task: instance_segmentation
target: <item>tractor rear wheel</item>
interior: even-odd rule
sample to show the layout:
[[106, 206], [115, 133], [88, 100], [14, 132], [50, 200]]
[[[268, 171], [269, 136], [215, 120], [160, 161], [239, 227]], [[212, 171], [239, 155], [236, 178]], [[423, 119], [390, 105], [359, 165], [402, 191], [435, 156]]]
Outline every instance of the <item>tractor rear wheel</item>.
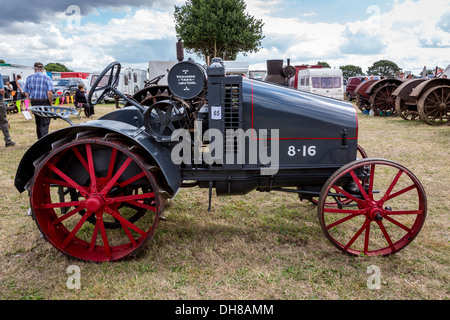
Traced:
[[[332, 244], [340, 250], [350, 255], [384, 256], [396, 253], [411, 243], [420, 231], [425, 221], [427, 210], [427, 203], [425, 191], [418, 179], [407, 169], [392, 161], [380, 159], [362, 159], [351, 163], [341, 168], [332, 175], [324, 186], [319, 199], [318, 210], [319, 221], [326, 236]], [[346, 200], [353, 200], [349, 204]]]
[[405, 103], [407, 102], [400, 97], [396, 97], [395, 107], [396, 113], [402, 118], [405, 120], [412, 121], [416, 120], [419, 116], [416, 105], [409, 105]]
[[450, 86], [444, 85], [434, 87], [425, 92], [421, 97], [418, 103], [418, 108], [420, 119], [426, 123], [430, 125], [444, 125], [449, 123], [450, 117]]
[[87, 261], [115, 261], [124, 259], [136, 253], [154, 234], [161, 212], [161, 200], [156, 180], [141, 156], [131, 150], [130, 146], [118, 141], [110, 141], [97, 138], [86, 138], [67, 143], [52, 150], [37, 166], [30, 190], [30, 199], [33, 218], [46, 240], [65, 255]]
[[393, 93], [397, 87], [396, 85], [392, 84], [387, 84], [377, 89], [371, 96], [370, 101], [371, 105], [375, 115], [380, 116], [396, 116], [395, 102], [396, 98], [393, 95]]

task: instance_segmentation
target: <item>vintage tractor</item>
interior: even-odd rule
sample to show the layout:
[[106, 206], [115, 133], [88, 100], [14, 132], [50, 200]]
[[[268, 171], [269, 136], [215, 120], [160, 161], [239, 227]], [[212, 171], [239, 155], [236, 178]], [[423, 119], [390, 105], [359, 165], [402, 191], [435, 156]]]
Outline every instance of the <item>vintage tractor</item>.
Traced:
[[[418, 179], [405, 167], [392, 161], [358, 156], [358, 119], [353, 106], [349, 103], [295, 90], [288, 87], [237, 76], [226, 76], [221, 59], [215, 59], [207, 69], [191, 61], [180, 61], [168, 73], [168, 86], [157, 85], [145, 88], [130, 98], [121, 93], [114, 85], [122, 67], [116, 62], [110, 64], [100, 75], [91, 89], [88, 100], [95, 105], [107, 94], [114, 93], [127, 101], [127, 105], [98, 119], [52, 132], [38, 141], [27, 151], [18, 167], [14, 186], [21, 192], [28, 191], [33, 219], [46, 240], [65, 255], [88, 261], [118, 261], [134, 255], [155, 233], [166, 199], [175, 197], [181, 188], [198, 187], [208, 189], [210, 200], [214, 189], [218, 196], [247, 194], [254, 191], [267, 192], [274, 191], [292, 193], [317, 204], [319, 222], [326, 236], [335, 247], [350, 255], [390, 255], [406, 247], [419, 233], [424, 223], [427, 211], [426, 193]], [[98, 99], [92, 101], [93, 92], [99, 93]], [[98, 85], [103, 80], [106, 84]]]
[[393, 94], [396, 89], [404, 82], [398, 79], [388, 78], [387, 79], [377, 80], [373, 79], [364, 81], [355, 89], [356, 97], [356, 104], [361, 111], [368, 111], [372, 110], [375, 116], [394, 116], [398, 113], [395, 108], [395, 104], [396, 98]]
[[416, 85], [409, 96], [409, 100], [414, 102], [412, 104], [418, 112], [419, 118], [428, 125], [437, 126], [450, 124], [450, 79], [442, 78], [429, 79], [431, 80], [421, 82]]
[[419, 113], [417, 107], [417, 100], [415, 97], [411, 97], [411, 94], [416, 87], [423, 82], [428, 81], [427, 79], [412, 79], [406, 81], [397, 88], [393, 93], [393, 95], [396, 99], [395, 104], [396, 113], [402, 118], [406, 120], [415, 120], [419, 119]]
[[367, 93], [367, 90], [375, 84], [379, 82], [379, 80], [375, 79], [370, 79], [372, 80], [367, 80], [360, 83], [356, 88], [354, 92], [355, 92], [356, 98], [356, 104], [357, 106], [363, 113], [366, 112], [368, 113], [372, 108], [371, 103], [371, 98], [370, 94]]

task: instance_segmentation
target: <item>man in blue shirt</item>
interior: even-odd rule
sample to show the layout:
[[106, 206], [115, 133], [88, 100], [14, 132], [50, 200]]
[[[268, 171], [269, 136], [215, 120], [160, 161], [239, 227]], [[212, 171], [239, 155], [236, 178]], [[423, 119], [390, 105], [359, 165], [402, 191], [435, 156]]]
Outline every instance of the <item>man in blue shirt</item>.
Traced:
[[9, 126], [6, 114], [7, 114], [6, 107], [6, 106], [3, 100], [4, 95], [5, 95], [3, 78], [2, 77], [0, 73], [0, 127], [2, 132], [4, 136], [5, 144], [6, 147], [10, 147], [15, 145], [15, 142], [11, 140], [11, 138], [9, 132]]
[[[53, 98], [53, 84], [50, 77], [44, 73], [44, 65], [39, 62], [35, 62], [34, 67], [35, 73], [27, 78], [25, 88], [22, 88], [28, 100], [29, 99], [32, 106], [51, 106]], [[48, 134], [50, 123], [50, 118], [42, 117], [35, 115], [36, 131], [38, 139], [39, 139]]]

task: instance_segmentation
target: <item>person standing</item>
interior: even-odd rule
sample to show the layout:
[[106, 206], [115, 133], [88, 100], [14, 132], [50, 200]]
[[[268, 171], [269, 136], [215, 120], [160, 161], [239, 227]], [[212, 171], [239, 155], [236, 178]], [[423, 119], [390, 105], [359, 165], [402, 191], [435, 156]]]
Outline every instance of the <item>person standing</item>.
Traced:
[[[34, 65], [34, 69], [35, 73], [27, 78], [25, 88], [23, 88], [23, 92], [25, 92], [26, 98], [30, 100], [30, 104], [33, 106], [51, 106], [53, 98], [53, 84], [50, 77], [44, 73], [44, 65], [37, 61]], [[42, 117], [35, 115], [36, 131], [38, 140], [48, 134], [51, 119], [46, 117]]]
[[12, 80], [14, 81], [7, 82], [6, 84], [9, 89], [10, 91], [11, 89], [11, 94], [13, 102], [14, 101], [18, 100], [17, 99], [18, 88], [16, 80]]
[[18, 88], [17, 99], [22, 101], [21, 105], [23, 105], [23, 99], [25, 98], [23, 90], [25, 86], [26, 83], [25, 80], [23, 80], [21, 75], [20, 74], [16, 76], [16, 83]]
[[6, 107], [3, 100], [5, 94], [4, 87], [4, 83], [2, 77], [0, 73], [0, 127], [2, 132], [4, 136], [5, 146], [7, 147], [11, 147], [15, 145], [15, 142], [11, 140], [10, 134], [9, 131], [9, 124], [7, 118], [7, 114]]

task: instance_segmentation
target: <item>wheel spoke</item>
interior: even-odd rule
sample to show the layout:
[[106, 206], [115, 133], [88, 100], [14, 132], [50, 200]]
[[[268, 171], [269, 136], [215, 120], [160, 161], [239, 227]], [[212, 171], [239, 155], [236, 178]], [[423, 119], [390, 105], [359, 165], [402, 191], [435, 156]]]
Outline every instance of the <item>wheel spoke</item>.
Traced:
[[371, 167], [370, 174], [369, 185], [368, 194], [369, 198], [373, 199], [373, 190], [375, 174], [375, 165], [374, 163]]
[[97, 178], [96, 178], [94, 165], [92, 152], [90, 144], [86, 144], [86, 150], [88, 166], [89, 170], [89, 174], [91, 182], [91, 193], [97, 193]]
[[137, 245], [137, 243], [130, 231], [128, 227], [121, 222], [119, 221], [123, 229], [131, 243], [133, 247], [136, 247]]
[[103, 214], [101, 214], [97, 216], [97, 223], [99, 223], [99, 227], [103, 243], [105, 251], [106, 256], [107, 258], [111, 258], [111, 251], [107, 236], [103, 220], [102, 215]]
[[52, 222], [53, 225], [56, 225], [69, 218], [75, 214], [79, 212], [85, 208], [84, 205], [81, 205], [77, 208], [76, 208], [69, 212], [54, 220]]
[[108, 207], [105, 209], [107, 213], [111, 215], [116, 219], [122, 224], [128, 227], [139, 234], [143, 236], [147, 236], [148, 234], [132, 223], [126, 219], [122, 217], [119, 213], [112, 209]]
[[109, 180], [111, 179], [113, 175], [113, 171], [115, 163], [117, 153], [117, 149], [113, 148], [112, 151], [111, 155], [110, 162], [108, 169], [107, 178]]
[[93, 213], [94, 212], [87, 211], [76, 225], [72, 231], [63, 242], [61, 246], [63, 248], [67, 247], [70, 242], [76, 234], [86, 221]]
[[89, 173], [89, 168], [88, 164], [81, 154], [77, 147], [76, 148], [75, 146], [71, 148], [74, 153], [88, 173]]
[[65, 174], [54, 165], [51, 163], [49, 162], [45, 165], [55, 173], [65, 180], [71, 187], [76, 189], [84, 196], [88, 195], [87, 194], [87, 193], [84, 189], [84, 188], [79, 185], [73, 180]]
[[360, 203], [365, 201], [362, 200], [357, 198], [340, 188], [336, 186], [331, 187], [334, 189], [335, 189], [336, 192], [341, 194], [346, 197], [354, 201]]
[[366, 201], [370, 200], [370, 199], [365, 190], [361, 184], [360, 181], [356, 175], [353, 170], [351, 172], [350, 170], [350, 175], [351, 175], [354, 181], [358, 187], [361, 193]]
[[153, 192], [149, 193], [145, 193], [134, 195], [121, 196], [112, 198], [108, 198], [108, 200], [106, 200], [110, 203], [127, 202], [131, 201], [140, 200], [141, 200], [155, 197], [155, 193]]
[[339, 225], [356, 217], [358, 215], [350, 215], [333, 223], [327, 226], [328, 231], [329, 230]]
[[370, 234], [370, 222], [369, 222], [365, 230], [364, 248], [363, 252], [367, 255], [368, 253], [369, 248]]
[[146, 172], [141, 172], [133, 177], [126, 180], [120, 183], [119, 186], [123, 188], [124, 187], [146, 176], [145, 173]]
[[400, 170], [399, 171], [394, 179], [386, 192], [386, 193], [383, 198], [384, 201], [387, 201], [387, 199], [392, 199], [388, 197], [391, 195], [390, 194], [396, 185], [404, 171]]
[[74, 202], [70, 202], [52, 203], [36, 205], [35, 208], [38, 209], [63, 208], [74, 206], [79, 206], [83, 204], [85, 202], [79, 201], [72, 201]]
[[387, 196], [385, 201], [387, 201], [397, 197], [409, 191], [418, 188], [414, 185], [412, 185], [408, 187], [391, 195]]
[[390, 247], [392, 251], [395, 251], [395, 248], [390, 237], [387, 232], [382, 222], [383, 221], [377, 221], [377, 223], [379, 226], [384, 236]]
[[354, 236], [347, 244], [344, 248], [346, 250], [348, 250], [351, 246], [359, 237], [366, 228], [370, 225], [370, 220], [369, 222], [367, 218], [365, 222], [363, 225]]
[[410, 234], [411, 234], [411, 229], [405, 226], [399, 222], [395, 220], [388, 216], [387, 216], [384, 218], [398, 227], [404, 230]]
[[127, 201], [128, 204], [145, 209], [151, 211], [156, 212], [156, 207], [145, 204], [140, 202], [134, 201]]
[[101, 192], [101, 195], [104, 196], [109, 192], [112, 187], [127, 168], [132, 161], [132, 159], [130, 156], [122, 165], [120, 169], [118, 170], [114, 176], [103, 189]]
[[407, 210], [403, 211], [386, 211], [386, 214], [389, 215], [420, 215], [424, 213], [424, 211], [422, 210]]
[[59, 180], [47, 177], [43, 179], [43, 182], [53, 185], [61, 186], [62, 187], [73, 188], [73, 185], [71, 184], [66, 181]]
[[163, 135], [164, 131], [167, 127], [166, 125], [162, 124], [161, 124], [158, 134], [161, 135]]
[[96, 242], [98, 233], [99, 231], [99, 227], [100, 223], [98, 218], [96, 221], [96, 222], [92, 236], [90, 244], [89, 251], [93, 251], [95, 247]]
[[324, 208], [324, 212], [331, 213], [342, 214], [346, 214], [350, 215], [355, 216], [361, 215], [365, 213], [365, 210], [346, 210], [340, 209]]

